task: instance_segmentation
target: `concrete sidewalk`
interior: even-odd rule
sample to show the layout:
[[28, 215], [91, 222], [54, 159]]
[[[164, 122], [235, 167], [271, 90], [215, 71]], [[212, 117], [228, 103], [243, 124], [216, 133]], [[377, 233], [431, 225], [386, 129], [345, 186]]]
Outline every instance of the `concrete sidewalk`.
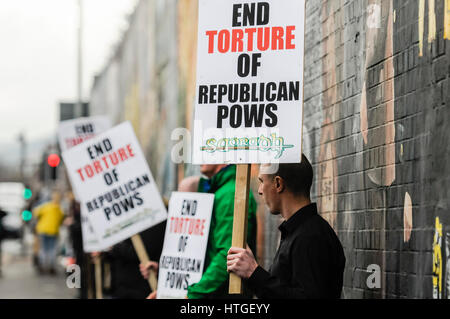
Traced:
[[77, 297], [77, 289], [69, 289], [66, 285], [66, 278], [63, 267], [58, 267], [58, 272], [56, 276], [44, 275], [38, 275], [32, 265], [32, 261], [30, 257], [23, 257], [9, 254], [4, 256], [3, 260], [2, 275], [0, 278], [0, 299], [72, 299]]

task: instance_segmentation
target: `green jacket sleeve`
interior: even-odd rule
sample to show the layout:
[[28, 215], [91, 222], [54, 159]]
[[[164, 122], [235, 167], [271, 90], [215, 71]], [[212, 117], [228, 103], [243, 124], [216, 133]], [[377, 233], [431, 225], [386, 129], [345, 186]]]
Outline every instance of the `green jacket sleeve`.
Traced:
[[210, 240], [212, 247], [216, 252], [212, 257], [208, 266], [199, 282], [190, 286], [188, 289], [188, 298], [192, 299], [205, 297], [203, 296], [217, 290], [228, 278], [226, 262], [227, 253], [231, 245], [232, 237], [234, 202], [234, 192], [230, 192], [221, 198], [216, 198], [217, 205], [215, 209], [214, 223], [211, 223]]

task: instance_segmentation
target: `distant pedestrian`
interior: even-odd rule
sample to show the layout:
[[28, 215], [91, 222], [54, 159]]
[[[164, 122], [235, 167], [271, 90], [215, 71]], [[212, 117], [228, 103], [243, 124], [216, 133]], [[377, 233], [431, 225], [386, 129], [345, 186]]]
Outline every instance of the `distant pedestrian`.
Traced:
[[[29, 223], [28, 225], [32, 233], [33, 238], [32, 247], [32, 259], [33, 267], [38, 270], [39, 270], [39, 238], [36, 232], [36, 225], [37, 221], [36, 219], [32, 219]], [[42, 203], [42, 197], [39, 191], [33, 191], [33, 195], [31, 199], [29, 201], [25, 209], [31, 212], [34, 211], [36, 207], [40, 206]]]
[[37, 220], [36, 231], [39, 237], [40, 242], [39, 261], [39, 268], [41, 273], [48, 271], [51, 275], [56, 273], [55, 267], [56, 263], [57, 241], [59, 230], [64, 218], [64, 214], [60, 206], [61, 194], [57, 191], [52, 192], [52, 201], [43, 204], [35, 209], [33, 215]]
[[87, 288], [88, 284], [87, 279], [87, 271], [88, 263], [83, 249], [82, 230], [81, 220], [80, 203], [75, 200], [73, 193], [68, 193], [69, 203], [69, 207], [68, 216], [66, 219], [65, 223], [67, 223], [69, 230], [70, 238], [75, 259], [75, 263], [80, 267], [81, 275], [81, 286], [79, 292], [79, 299], [87, 299]]

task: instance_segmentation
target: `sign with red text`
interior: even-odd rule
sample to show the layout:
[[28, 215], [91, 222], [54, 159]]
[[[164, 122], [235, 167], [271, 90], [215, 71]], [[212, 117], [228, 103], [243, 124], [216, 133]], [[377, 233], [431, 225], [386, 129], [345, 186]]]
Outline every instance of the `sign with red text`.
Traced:
[[158, 290], [157, 299], [184, 298], [187, 296], [187, 290], [188, 286], [198, 282], [202, 276], [204, 265], [214, 198], [214, 194], [178, 192], [173, 192], [169, 204], [169, 211], [162, 254], [160, 258], [159, 267]]
[[82, 211], [86, 214], [101, 247], [109, 247], [161, 222], [167, 218], [167, 212], [164, 205], [142, 151], [130, 123], [125, 122], [62, 153], [72, 186], [76, 190]]
[[[105, 116], [95, 116], [93, 117], [88, 117], [78, 118], [61, 122], [58, 127], [58, 139], [60, 148], [62, 152], [71, 148], [111, 128], [112, 124], [109, 118]], [[88, 220], [85, 209], [81, 208], [81, 222], [82, 228], [83, 250], [86, 252], [93, 252], [102, 250], [99, 242], [92, 226]], [[73, 188], [74, 195], [76, 200], [79, 200], [75, 190]]]
[[262, 1], [240, 0], [199, 0], [198, 48], [197, 53], [197, 76], [193, 152], [193, 164], [246, 163], [300, 163], [302, 148], [304, 35], [305, 13], [305, 0], [270, 0]]
[[112, 126], [111, 122], [108, 117], [102, 116], [96, 116], [94, 117], [90, 117], [78, 118], [71, 120], [60, 122], [58, 129], [58, 139], [60, 148], [62, 152], [75, 146], [111, 128]]

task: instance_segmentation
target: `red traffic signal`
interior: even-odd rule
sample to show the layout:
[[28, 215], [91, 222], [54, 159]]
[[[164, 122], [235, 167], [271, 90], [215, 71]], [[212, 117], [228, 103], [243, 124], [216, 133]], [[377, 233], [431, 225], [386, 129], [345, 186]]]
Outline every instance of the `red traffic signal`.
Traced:
[[47, 159], [47, 162], [50, 167], [57, 167], [59, 165], [60, 161], [60, 157], [56, 154], [50, 154]]

